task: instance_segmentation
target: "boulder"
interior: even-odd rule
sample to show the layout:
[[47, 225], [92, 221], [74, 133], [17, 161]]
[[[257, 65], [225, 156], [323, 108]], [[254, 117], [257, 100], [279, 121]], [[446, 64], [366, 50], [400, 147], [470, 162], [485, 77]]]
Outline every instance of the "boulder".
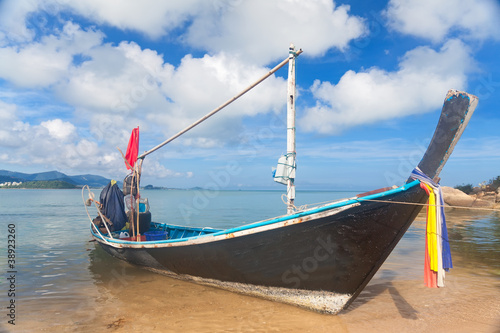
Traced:
[[486, 201], [495, 202], [496, 194], [496, 193], [492, 191], [490, 192], [484, 192], [484, 193], [481, 199]]
[[493, 208], [494, 206], [494, 202], [480, 199], [473, 201], [472, 207]]
[[461, 191], [460, 190], [445, 186], [442, 186], [443, 199], [445, 203], [451, 206], [458, 206], [471, 207], [475, 199]]
[[472, 192], [469, 194], [478, 194], [482, 192], [483, 192], [483, 191], [482, 187], [473, 187]]

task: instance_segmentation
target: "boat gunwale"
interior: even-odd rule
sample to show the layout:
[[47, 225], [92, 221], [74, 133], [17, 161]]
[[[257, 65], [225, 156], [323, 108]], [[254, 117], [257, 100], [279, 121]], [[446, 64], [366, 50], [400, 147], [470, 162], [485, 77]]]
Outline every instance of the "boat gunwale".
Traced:
[[[139, 242], [107, 237], [101, 234], [96, 234], [91, 227], [91, 232], [94, 238], [102, 244], [106, 244], [115, 247], [138, 248], [153, 248], [159, 245], [168, 246], [174, 246], [174, 243], [181, 243], [190, 242], [186, 245], [201, 244], [198, 242], [191, 242], [199, 239], [218, 238], [218, 240], [242, 236], [250, 233], [240, 233], [246, 231], [258, 229], [259, 228], [292, 220], [299, 219], [317, 214], [334, 209], [359, 205], [361, 202], [373, 200], [405, 191], [420, 184], [420, 180], [415, 180], [397, 188], [361, 197], [348, 198], [329, 203], [292, 214], [280, 216], [252, 223], [237, 227], [230, 228], [206, 234], [188, 237], [162, 240], [144, 241]], [[209, 227], [202, 228], [172, 225], [170, 226], [188, 229], [190, 228], [204, 230], [214, 229]], [[161, 225], [169, 226], [169, 224], [164, 223], [152, 222]], [[263, 229], [255, 232], [264, 231]], [[223, 238], [219, 236], [227, 236]]]

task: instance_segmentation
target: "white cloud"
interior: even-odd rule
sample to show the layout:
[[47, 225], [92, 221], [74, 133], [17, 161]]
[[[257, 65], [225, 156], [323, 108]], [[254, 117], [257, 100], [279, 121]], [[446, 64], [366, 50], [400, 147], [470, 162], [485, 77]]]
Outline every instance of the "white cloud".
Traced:
[[[3, 163], [34, 164], [84, 171], [93, 169], [109, 175], [125, 171], [122, 159], [115, 147], [126, 148], [131, 128], [141, 126], [141, 149], [145, 150], [188, 125], [237, 93], [270, 69], [264, 66], [286, 56], [288, 43], [293, 42], [305, 50], [304, 56], [320, 56], [332, 48], [347, 49], [350, 41], [366, 33], [366, 21], [350, 14], [349, 6], [336, 4], [329, 0], [300, 1], [296, 0], [256, 1], [231, 0], [143, 2], [110, 0], [106, 1], [90, 0], [85, 3], [61, 0], [38, 1], [18, 0], [0, 3], [0, 76], [6, 84], [16, 84], [16, 93], [37, 92], [44, 95], [42, 106], [37, 108], [22, 98], [10, 97], [0, 102], [0, 145], [3, 150], [0, 159]], [[440, 106], [447, 88], [464, 88], [471, 58], [464, 44], [452, 39], [438, 51], [424, 46], [410, 51], [402, 58], [398, 71], [390, 72], [374, 67], [364, 71], [346, 73], [337, 84], [318, 81], [310, 88], [319, 103], [307, 110], [302, 120], [307, 130], [330, 133], [352, 126], [432, 110]], [[175, 150], [163, 150], [180, 158], [231, 156], [242, 152], [233, 148], [238, 145], [246, 118], [284, 111], [286, 84], [285, 79], [273, 76], [176, 143]], [[175, 31], [166, 45], [175, 45], [171, 38], [177, 38], [190, 49], [208, 51], [207, 55], [186, 55], [178, 64], [179, 54], [172, 60], [167, 49], [164, 55], [131, 42], [125, 41], [106, 44], [102, 31], [63, 21], [71, 13], [79, 18], [127, 31], [137, 31], [153, 38], [161, 38]], [[492, 24], [482, 5], [485, 25], [474, 25], [473, 20], [457, 21], [453, 15], [433, 25], [442, 37], [455, 30], [476, 36], [495, 36], [487, 26]], [[148, 159], [150, 176], [193, 178], [193, 172], [182, 173], [162, 167], [155, 158]], [[249, 156], [260, 154], [259, 147], [249, 147]], [[405, 13], [388, 12], [392, 17], [403, 20]], [[210, 150], [228, 142], [233, 145], [225, 149]]]
[[173, 31], [180, 32], [179, 39], [192, 47], [216, 53], [221, 52], [234, 53], [257, 64], [266, 64], [279, 58], [286, 57], [288, 44], [292, 42], [306, 50], [308, 56], [319, 56], [332, 48], [345, 49], [350, 41], [368, 33], [363, 19], [349, 14], [350, 7], [346, 5], [336, 6], [334, 2], [329, 0], [312, 0], [307, 2], [296, 0], [278, 0], [274, 1], [258, 0], [251, 1], [231, 0], [216, 0], [212, 1], [194, 0], [162, 1], [148, 0], [139, 2], [131, 0], [110, 0], [106, 1], [90, 0], [86, 2], [58, 0], [47, 1], [43, 3], [27, 0], [5, 1], [0, 12], [0, 31], [5, 31], [9, 40], [32, 40], [36, 34], [36, 30], [27, 28], [27, 20], [36, 13], [41, 15], [33, 23], [39, 29], [46, 29], [46, 15], [52, 17], [68, 11], [76, 15], [80, 15], [93, 22], [110, 25], [124, 31], [131, 30], [140, 32], [154, 39], [166, 36]]
[[[0, 29], [7, 32], [6, 36], [9, 40], [26, 41], [33, 39], [35, 32], [27, 27], [27, 19], [31, 19], [33, 24], [39, 29], [44, 29], [47, 22], [44, 18], [43, 14], [56, 15], [62, 12], [70, 12], [84, 17], [96, 23], [105, 24], [116, 27], [122, 30], [133, 30], [138, 31], [152, 38], [158, 38], [165, 35], [171, 30], [180, 26], [192, 16], [193, 12], [198, 11], [200, 0], [165, 1], [145, 0], [140, 2], [132, 0], [110, 0], [106, 1], [90, 0], [83, 2], [78, 2], [66, 0], [48, 0], [43, 2], [35, 0], [5, 0], [0, 3]], [[31, 18], [35, 13], [40, 15]]]
[[40, 7], [38, 1], [30, 0], [17, 0], [15, 1], [0, 1], [0, 31], [4, 31], [4, 35], [0, 35], [0, 45], [8, 39], [20, 42], [32, 39], [34, 35], [33, 31], [27, 28], [25, 23], [26, 15], [35, 11]]
[[63, 121], [60, 119], [52, 119], [54, 120], [49, 120], [41, 123], [40, 125], [48, 130], [50, 137], [60, 140], [69, 140], [75, 133], [76, 129], [74, 125], [69, 122]]
[[69, 22], [64, 25], [62, 31], [56, 31], [55, 34], [45, 36], [38, 42], [22, 44], [0, 48], [0, 77], [5, 79], [21, 87], [44, 87], [55, 83], [65, 78], [75, 55], [86, 52], [95, 46], [101, 43], [103, 37], [102, 33], [90, 30], [86, 31], [81, 30], [78, 25]]
[[33, 165], [50, 166], [59, 170], [79, 169], [83, 173], [87, 173], [89, 168], [100, 168], [104, 173], [119, 170], [121, 158], [117, 150], [112, 146], [104, 145], [100, 146], [95, 140], [80, 137], [77, 128], [71, 121], [54, 118], [39, 122], [23, 120], [30, 117], [26, 114], [32, 114], [32, 110], [25, 107], [20, 108], [13, 104], [7, 103], [0, 100], [0, 146], [2, 150], [0, 157], [1, 163], [17, 166], [21, 165], [25, 167]]
[[79, 66], [70, 68], [67, 80], [59, 82], [56, 87], [56, 92], [61, 98], [70, 104], [96, 112], [107, 112], [128, 114], [144, 106], [144, 102], [155, 97], [155, 93], [158, 93], [156, 76], [163, 76], [162, 71], [168, 71], [170, 66], [167, 64], [163, 65], [163, 58], [155, 52], [148, 49], [143, 50], [135, 43], [122, 42], [117, 46], [103, 44], [88, 51], [89, 59]]
[[[121, 128], [129, 129], [138, 125], [144, 130], [151, 132], [159, 132], [162, 137], [170, 136], [194, 122], [216, 107], [235, 95], [266, 73], [269, 69], [244, 62], [237, 57], [222, 53], [211, 56], [207, 55], [201, 58], [195, 58], [190, 55], [185, 56], [177, 67], [165, 62], [162, 56], [149, 49], [142, 49], [135, 43], [122, 42], [117, 47], [106, 44], [93, 48], [88, 53], [91, 58], [78, 66], [71, 67], [68, 79], [59, 81], [54, 87], [59, 98], [74, 107], [79, 118], [91, 123], [91, 130], [98, 138], [114, 144], [126, 138]], [[212, 146], [220, 145], [229, 138], [237, 136], [242, 117], [281, 111], [284, 106], [285, 79], [272, 76], [232, 105], [186, 136], [185, 145]]]
[[[130, 0], [110, 0], [106, 1], [94, 0], [89, 0], [84, 2], [72, 1], [64, 1], [64, 5], [71, 9], [77, 14], [82, 15], [95, 22], [107, 24], [114, 26], [122, 30], [135, 30], [143, 33], [152, 38], [158, 38], [165, 35], [170, 31], [183, 25], [197, 10], [203, 1], [197, 0], [163, 1], [149, 0], [140, 1]], [[59, 0], [55, 2], [63, 3]]]
[[93, 0], [84, 2], [66, 2], [62, 8], [67, 8], [95, 22], [108, 24], [123, 30], [137, 30], [155, 39], [167, 35], [174, 29], [185, 29], [180, 39], [193, 47], [217, 53], [221, 51], [238, 54], [259, 64], [265, 64], [287, 55], [286, 48], [290, 42], [294, 42], [299, 46], [307, 50], [309, 56], [319, 56], [332, 48], [345, 49], [350, 41], [366, 33], [366, 28], [362, 19], [348, 14], [351, 7], [347, 5], [335, 6], [335, 2], [328, 0], [301, 1], [297, 0], [278, 0], [274, 1], [258, 0], [251, 1], [231, 0], [216, 0], [212, 1], [196, 0], [167, 1], [161, 2], [150, 0], [144, 2], [130, 1], [104, 1]]
[[362, 72], [347, 71], [336, 85], [329, 82], [316, 81], [311, 88], [312, 93], [318, 101], [314, 107], [307, 109], [300, 122], [306, 130], [328, 134], [337, 133], [343, 129], [358, 125], [431, 111], [439, 107], [442, 103], [444, 97], [449, 89], [466, 89], [466, 73], [473, 69], [473, 60], [466, 46], [458, 40], [451, 40], [444, 44], [440, 50], [436, 51], [428, 47], [419, 47], [406, 53], [400, 63], [398, 71], [390, 72], [377, 68], [371, 68]]
[[[34, 87], [54, 93], [58, 100], [65, 102], [64, 111], [74, 109], [73, 119], [68, 120], [71, 115], [65, 114], [64, 118], [45, 117], [36, 125], [28, 115], [40, 112], [23, 108], [23, 114], [17, 114], [15, 104], [0, 104], [0, 116], [8, 125], [0, 133], [0, 145], [14, 149], [3, 155], [10, 162], [17, 161], [22, 164], [36, 163], [76, 169], [94, 166], [102, 170], [121, 169], [121, 158], [115, 146], [125, 150], [131, 128], [140, 125], [142, 131], [159, 141], [193, 122], [267, 72], [267, 68], [246, 63], [237, 57], [225, 54], [220, 54], [198, 58], [187, 55], [177, 67], [165, 62], [162, 55], [148, 49], [142, 49], [134, 42], [123, 42], [118, 45], [102, 44], [100, 32], [82, 30], [77, 25], [67, 23], [64, 30], [75, 38], [63, 39], [63, 33], [42, 38], [39, 42], [25, 43], [17, 53], [22, 59], [9, 59], [4, 73], [22, 73], [19, 77], [8, 79], [24, 87]], [[242, 118], [262, 113], [277, 112], [284, 108], [285, 79], [272, 76], [263, 84], [250, 92], [239, 100], [186, 137], [182, 144], [203, 147], [217, 147], [238, 136]], [[28, 49], [37, 50], [40, 59], [61, 57], [60, 70], [32, 76], [23, 72], [29, 57], [25, 56]], [[166, 177], [189, 177], [189, 174], [179, 174], [173, 171], [159, 170]], [[73, 63], [72, 58], [78, 51], [87, 56], [83, 62]], [[8, 47], [1, 50], [13, 51], [13, 47]], [[9, 100], [16, 100], [16, 96], [9, 96]], [[80, 44], [87, 41], [86, 48]]]
[[255, 0], [253, 1], [219, 1], [225, 5], [218, 6], [208, 6], [195, 17], [185, 36], [184, 40], [191, 46], [201, 48], [215, 52], [219, 50], [237, 54], [256, 63], [265, 64], [277, 59], [286, 57], [286, 48], [290, 42], [294, 42], [297, 47], [303, 48], [308, 56], [321, 56], [330, 48], [345, 49], [350, 41], [359, 37], [367, 32], [364, 22], [361, 18], [349, 15], [350, 6], [346, 5], [336, 6], [334, 2], [329, 0], [302, 1], [296, 0], [281, 0], [275, 1]]
[[146, 159], [142, 169], [143, 171], [142, 176], [147, 178], [148, 177], [151, 179], [176, 178], [191, 178], [194, 174], [191, 172], [177, 172], [166, 168], [155, 159]]
[[453, 33], [457, 33], [462, 36], [473, 39], [484, 40], [489, 38], [500, 39], [500, 6], [498, 2], [494, 0], [442, 0], [438, 1], [432, 0], [391, 0], [385, 13], [391, 28], [397, 31], [407, 34], [428, 39], [434, 42], [440, 42]]
[[[170, 77], [164, 77], [161, 84], [162, 90], [171, 102], [168, 108], [149, 114], [150, 120], [156, 119], [172, 133], [177, 132], [200, 118], [216, 107], [234, 96], [256, 80], [268, 72], [268, 69], [240, 61], [240, 59], [222, 53], [212, 56], [206, 55], [202, 58], [184, 57], [178, 67], [172, 72]], [[195, 131], [199, 135], [217, 135], [220, 139], [225, 140], [229, 137], [235, 137], [239, 127], [239, 118], [271, 112], [279, 112], [284, 106], [285, 100], [283, 96], [286, 91], [286, 84], [283, 78], [272, 76], [201, 126]], [[210, 140], [194, 140], [190, 142], [197, 142], [206, 145]]]
[[13, 121], [17, 112], [17, 105], [4, 102], [4, 101], [0, 100], [0, 128], [3, 127], [10, 128], [10, 126], [9, 122]]
[[123, 177], [126, 172], [122, 158], [114, 146], [100, 145], [94, 140], [80, 137], [76, 132], [76, 128], [72, 123], [55, 118], [36, 124], [31, 124], [17, 120], [12, 123], [10, 129], [0, 129], [0, 144], [2, 151], [0, 162], [4, 165], [11, 165], [16, 168], [20, 166], [26, 167], [33, 166], [43, 166], [71, 174], [80, 173], [89, 173], [89, 170], [99, 170], [99, 173], [113, 177]]

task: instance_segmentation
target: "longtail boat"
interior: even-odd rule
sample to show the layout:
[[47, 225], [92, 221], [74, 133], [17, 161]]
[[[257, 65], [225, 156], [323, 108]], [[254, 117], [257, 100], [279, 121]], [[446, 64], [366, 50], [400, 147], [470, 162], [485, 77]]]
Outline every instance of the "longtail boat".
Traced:
[[[465, 128], [477, 105], [477, 97], [461, 91], [451, 90], [447, 93], [435, 133], [417, 169], [424, 178], [412, 176], [402, 185], [381, 189], [301, 210], [294, 207], [295, 149], [294, 98], [295, 90], [295, 58], [301, 53], [291, 46], [288, 58], [267, 74], [274, 73], [277, 67], [289, 63], [288, 114], [288, 133], [287, 154], [280, 159], [275, 179], [287, 185], [288, 207], [287, 214], [228, 229], [198, 228], [151, 221], [148, 209], [132, 208], [130, 238], [120, 238], [121, 230], [113, 230], [104, 222], [105, 229], [92, 222], [90, 228], [92, 236], [106, 252], [117, 258], [173, 277], [296, 305], [321, 312], [334, 314], [348, 307], [368, 283], [396, 246], [430, 197], [423, 185], [426, 181], [438, 183], [439, 175]], [[203, 121], [229, 103], [225, 103], [193, 125], [162, 144], [139, 156], [136, 165], [140, 165], [144, 157]], [[104, 215], [103, 207], [97, 204], [100, 215]], [[139, 195], [132, 193], [132, 200], [139, 200]], [[92, 196], [86, 203], [97, 202]]]

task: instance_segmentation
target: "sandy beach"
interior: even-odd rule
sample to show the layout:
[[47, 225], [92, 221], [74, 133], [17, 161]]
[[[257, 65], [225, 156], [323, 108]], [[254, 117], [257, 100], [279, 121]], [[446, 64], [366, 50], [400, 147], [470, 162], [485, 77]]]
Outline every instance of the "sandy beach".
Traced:
[[[432, 289], [424, 287], [421, 280], [405, 280], [398, 277], [392, 280], [390, 270], [382, 268], [372, 281], [349, 308], [338, 315], [324, 315], [295, 307], [170, 278], [117, 261], [111, 263], [106, 260], [92, 267], [95, 275], [101, 270], [112, 269], [113, 275], [103, 275], [104, 279], [98, 286], [97, 290], [81, 290], [82, 295], [86, 295], [86, 302], [76, 305], [73, 316], [58, 317], [60, 303], [38, 305], [39, 310], [20, 318], [21, 323], [14, 332], [134, 332], [420, 332], [432, 330], [438, 332], [500, 332], [500, 284], [497, 278], [476, 274], [466, 269], [456, 269], [448, 276], [446, 288]], [[98, 257], [107, 254], [97, 253]]]

